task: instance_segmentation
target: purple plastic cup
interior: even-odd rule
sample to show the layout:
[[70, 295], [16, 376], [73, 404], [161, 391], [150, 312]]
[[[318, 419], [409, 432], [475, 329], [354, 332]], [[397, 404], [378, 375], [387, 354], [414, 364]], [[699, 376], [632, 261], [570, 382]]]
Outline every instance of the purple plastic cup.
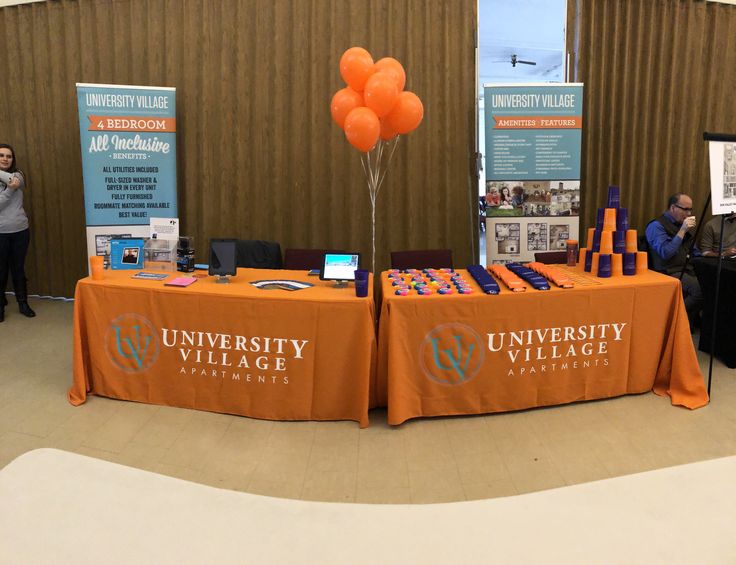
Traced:
[[620, 190], [619, 186], [609, 185], [608, 190], [608, 197], [607, 201], [608, 203], [607, 208], [619, 208], [620, 202]]
[[355, 291], [356, 297], [367, 297], [368, 293], [369, 281], [369, 271], [365, 269], [359, 269], [355, 271]]
[[598, 267], [598, 271], [597, 276], [601, 278], [606, 278], [611, 277], [611, 254], [600, 254], [599, 257]]
[[584, 270], [586, 272], [591, 272], [592, 268], [592, 264], [593, 252], [592, 250], [588, 250], [585, 255], [585, 259]]
[[625, 231], [629, 229], [628, 210], [627, 208], [619, 208], [617, 212], [616, 222], [618, 231]]
[[635, 275], [636, 271], [636, 261], [637, 253], [631, 252], [625, 252], [623, 255], [623, 275], [631, 276]]
[[613, 231], [613, 249], [614, 253], [624, 253], [626, 246], [626, 231]]

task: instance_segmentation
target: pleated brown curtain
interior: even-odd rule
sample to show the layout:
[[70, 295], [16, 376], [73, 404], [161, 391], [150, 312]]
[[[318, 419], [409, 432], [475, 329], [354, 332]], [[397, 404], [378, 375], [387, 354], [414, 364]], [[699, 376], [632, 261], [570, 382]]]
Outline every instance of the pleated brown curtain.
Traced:
[[358, 250], [370, 261], [370, 203], [358, 152], [351, 148], [329, 116], [331, 94], [343, 86], [337, 67], [341, 53], [352, 45], [364, 46], [377, 58], [393, 55], [407, 68], [407, 89], [416, 92], [425, 104], [425, 119], [419, 129], [402, 139], [377, 202], [377, 270], [388, 267], [390, 249], [450, 247], [459, 265], [470, 263], [475, 254], [477, 224], [475, 167], [475, 46], [477, 11], [475, 0], [62, 0], [0, 8], [0, 35], [4, 36], [3, 100], [0, 106], [0, 141], [12, 143], [29, 181], [25, 204], [32, 221], [32, 243], [28, 263], [31, 292], [72, 297], [76, 280], [87, 273], [81, 161], [75, 82], [167, 86], [177, 87], [178, 199], [183, 234], [194, 236], [198, 259], [205, 259], [209, 237], [275, 240], [283, 246]]
[[736, 6], [693, 0], [568, 0], [568, 52], [571, 56], [570, 80], [585, 83], [582, 182], [584, 188], [581, 229], [594, 226], [596, 208], [605, 205], [608, 184], [621, 185], [622, 206], [628, 207], [631, 225], [643, 232], [646, 223], [665, 209], [667, 196], [678, 191], [692, 195], [698, 217], [709, 193], [708, 148], [702, 137], [703, 131], [736, 133]]

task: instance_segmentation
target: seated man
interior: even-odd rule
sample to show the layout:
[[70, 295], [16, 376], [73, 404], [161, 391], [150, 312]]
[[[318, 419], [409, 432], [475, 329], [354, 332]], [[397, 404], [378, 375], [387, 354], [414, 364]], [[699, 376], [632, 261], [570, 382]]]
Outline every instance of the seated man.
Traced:
[[[676, 193], [669, 198], [667, 210], [658, 218], [652, 221], [647, 225], [645, 233], [653, 263], [652, 269], [675, 277], [679, 277], [683, 267], [687, 263], [687, 268], [682, 277], [681, 282], [684, 301], [690, 323], [691, 329], [698, 325], [699, 316], [702, 306], [702, 292], [692, 266], [688, 261], [688, 254], [696, 224], [696, 219], [692, 214], [692, 199], [684, 193]], [[700, 250], [694, 245], [693, 255], [700, 255]]]
[[[700, 242], [700, 246], [703, 256], [717, 257], [719, 249], [721, 218], [718, 216], [713, 218], [704, 226], [703, 235]], [[726, 218], [724, 223], [723, 246], [723, 256], [727, 257], [736, 255], [736, 213], [731, 213]]]

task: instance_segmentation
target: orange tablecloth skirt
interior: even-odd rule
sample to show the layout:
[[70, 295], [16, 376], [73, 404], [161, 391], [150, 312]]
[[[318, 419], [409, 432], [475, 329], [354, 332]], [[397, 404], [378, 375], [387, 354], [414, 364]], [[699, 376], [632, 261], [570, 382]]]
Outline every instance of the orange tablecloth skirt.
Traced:
[[459, 271], [477, 292], [467, 295], [396, 296], [385, 272], [381, 276], [383, 299], [379, 329], [378, 369], [371, 403], [388, 406], [388, 423], [395, 425], [413, 417], [464, 414], [475, 414], [515, 410], [650, 391], [671, 397], [672, 403], [695, 409], [708, 403], [708, 398], [694, 349], [678, 280], [651, 271], [638, 276], [603, 279], [589, 276], [578, 268], [568, 270], [577, 281], [575, 289], [528, 290], [516, 294], [503, 287], [501, 295], [483, 295], [467, 271]]
[[[356, 298], [353, 286], [340, 289], [300, 271], [240, 269], [229, 284], [216, 284], [213, 278], [202, 278], [187, 288], [164, 287], [164, 282], [131, 279], [135, 271], [105, 271], [105, 280], [97, 281], [87, 278], [79, 281], [75, 292], [73, 380], [67, 397], [74, 406], [85, 402], [88, 393], [115, 398], [278, 420], [356, 420], [363, 427], [368, 425], [369, 389], [376, 363], [375, 312], [373, 297]], [[250, 280], [285, 279], [314, 283], [313, 287], [295, 291], [256, 289]]]

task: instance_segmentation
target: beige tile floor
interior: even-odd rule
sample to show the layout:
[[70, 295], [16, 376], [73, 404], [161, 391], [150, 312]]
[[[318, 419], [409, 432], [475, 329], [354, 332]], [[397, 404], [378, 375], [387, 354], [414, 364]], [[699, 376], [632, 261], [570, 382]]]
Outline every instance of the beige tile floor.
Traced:
[[[0, 324], [0, 467], [31, 448], [54, 447], [214, 486], [288, 498], [328, 501], [392, 503], [426, 503], [497, 497], [552, 488], [680, 464], [736, 454], [736, 372], [715, 362], [712, 403], [696, 412], [671, 406], [667, 399], [648, 394], [505, 414], [413, 420], [398, 427], [388, 427], [384, 410], [371, 411], [371, 427], [361, 430], [355, 422], [270, 422], [234, 416], [91, 397], [82, 407], [72, 407], [65, 398], [71, 379], [72, 303], [52, 300], [31, 299], [39, 317], [31, 320], [19, 315], [11, 296], [5, 322]], [[699, 352], [702, 370], [707, 375], [707, 356]]]

